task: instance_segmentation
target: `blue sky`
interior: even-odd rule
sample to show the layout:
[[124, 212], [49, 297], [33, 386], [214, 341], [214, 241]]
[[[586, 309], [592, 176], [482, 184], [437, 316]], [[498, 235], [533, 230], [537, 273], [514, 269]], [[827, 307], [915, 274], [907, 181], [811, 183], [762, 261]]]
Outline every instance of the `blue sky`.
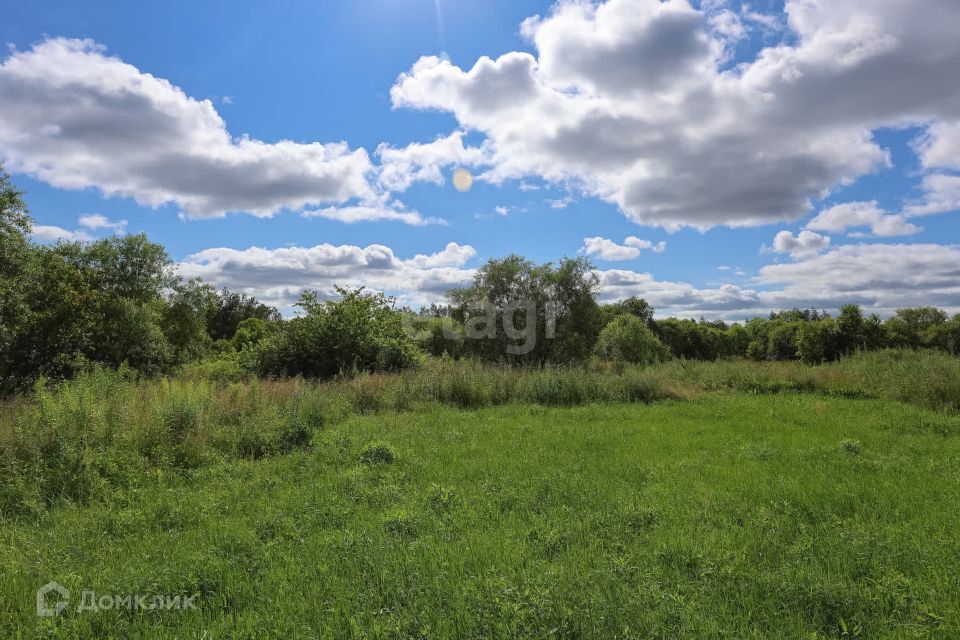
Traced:
[[[356, 283], [384, 289], [412, 306], [437, 299], [444, 288], [465, 282], [483, 260], [516, 252], [538, 261], [590, 254], [601, 278], [605, 299], [641, 294], [665, 313], [737, 319], [791, 305], [833, 308], [850, 299], [884, 315], [899, 306], [927, 303], [960, 311], [956, 212], [960, 199], [960, 51], [944, 24], [958, 24], [955, 2], [930, 0], [915, 12], [898, 0], [756, 2], [612, 0], [608, 3], [436, 0], [366, 0], [358, 2], [7, 3], [0, 32], [8, 46], [0, 73], [0, 157], [27, 194], [40, 242], [143, 231], [166, 247], [185, 273], [251, 292], [286, 309], [299, 289]], [[449, 178], [460, 167], [476, 177], [469, 192], [459, 192]], [[455, 135], [455, 143], [413, 154], [409, 145], [428, 145]], [[320, 159], [315, 144], [343, 144]]]

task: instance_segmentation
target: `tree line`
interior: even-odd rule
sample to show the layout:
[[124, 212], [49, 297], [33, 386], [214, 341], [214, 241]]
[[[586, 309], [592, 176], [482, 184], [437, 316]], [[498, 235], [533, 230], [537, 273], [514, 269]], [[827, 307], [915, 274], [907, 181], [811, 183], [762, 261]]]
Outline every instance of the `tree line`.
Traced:
[[[740, 323], [701, 319], [654, 318], [655, 309], [645, 300], [635, 297], [607, 304], [597, 303], [598, 281], [587, 259], [561, 259], [559, 268], [535, 264], [515, 255], [502, 259], [493, 259], [479, 269], [472, 286], [448, 293], [449, 304], [421, 310], [420, 314], [430, 317], [430, 331], [420, 340], [425, 352], [435, 355], [469, 356], [489, 361], [507, 360], [537, 364], [579, 361], [589, 356], [647, 364], [673, 358], [708, 360], [739, 357], [755, 360], [799, 360], [811, 364], [832, 361], [856, 352], [891, 348], [936, 349], [960, 356], [960, 313], [951, 318], [943, 311], [933, 307], [903, 308], [884, 321], [878, 314], [865, 314], [858, 304], [843, 305], [836, 317], [815, 309], [778, 311]], [[511, 326], [507, 319], [499, 319], [494, 340], [471, 340], [460, 331], [451, 337], [447, 324], [451, 318], [460, 323], [469, 319], [471, 311], [490, 303], [503, 315], [511, 302], [529, 295], [538, 300], [559, 301], [556, 339], [538, 342], [536, 348], [524, 356], [505, 357], [504, 345], [515, 339], [501, 325]], [[538, 331], [545, 333], [543, 306], [538, 306]]]
[[960, 318], [929, 307], [900, 309], [889, 319], [864, 314], [858, 305], [845, 305], [836, 318], [815, 310], [790, 310], [741, 323], [654, 317], [654, 308], [638, 297], [604, 305], [598, 302], [599, 280], [585, 257], [540, 265], [516, 255], [490, 260], [478, 269], [470, 286], [449, 291], [445, 304], [417, 310], [396, 307], [392, 298], [362, 289], [339, 289], [335, 299], [323, 299], [316, 292], [305, 291], [298, 302], [300, 313], [288, 320], [254, 297], [179, 277], [166, 250], [142, 234], [45, 246], [30, 241], [31, 220], [23, 196], [0, 167], [0, 393], [26, 388], [40, 378], [65, 379], [90, 366], [126, 367], [145, 375], [171, 374], [186, 365], [269, 376], [329, 377], [355, 371], [392, 371], [414, 366], [423, 357], [442, 356], [521, 365], [570, 364], [594, 358], [650, 364], [673, 357], [706, 360], [734, 357], [819, 363], [859, 351], [894, 347], [939, 349], [955, 355], [960, 354]]

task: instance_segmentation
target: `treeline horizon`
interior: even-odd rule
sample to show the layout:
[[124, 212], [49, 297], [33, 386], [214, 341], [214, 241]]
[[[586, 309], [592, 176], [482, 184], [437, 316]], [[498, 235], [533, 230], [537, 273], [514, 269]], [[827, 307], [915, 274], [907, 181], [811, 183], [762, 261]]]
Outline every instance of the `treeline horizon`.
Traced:
[[0, 166], [0, 393], [25, 389], [40, 379], [66, 379], [92, 366], [126, 367], [146, 376], [171, 374], [188, 365], [204, 375], [229, 378], [247, 375], [327, 378], [353, 372], [395, 371], [415, 366], [423, 357], [473, 358], [484, 362], [533, 366], [578, 364], [591, 359], [649, 364], [672, 358], [711, 360], [742, 357], [757, 360], [799, 360], [812, 364], [831, 361], [852, 353], [890, 348], [933, 349], [960, 355], [960, 318], [933, 307], [903, 308], [887, 319], [865, 314], [859, 305], [844, 305], [836, 318], [822, 311], [793, 309], [737, 322], [654, 317], [654, 308], [636, 296], [610, 304], [598, 303], [599, 280], [587, 258], [563, 258], [556, 263], [536, 264], [518, 255], [489, 260], [478, 269], [471, 286], [447, 292], [447, 304], [419, 309], [397, 309], [393, 299], [381, 293], [338, 287], [336, 299], [324, 299], [315, 291], [304, 290], [297, 304], [302, 313], [287, 320], [274, 308], [245, 293], [217, 289], [199, 279], [183, 280], [163, 246], [149, 241], [144, 234], [112, 237], [90, 242], [59, 242], [51, 247], [30, 240], [32, 221], [22, 195]]

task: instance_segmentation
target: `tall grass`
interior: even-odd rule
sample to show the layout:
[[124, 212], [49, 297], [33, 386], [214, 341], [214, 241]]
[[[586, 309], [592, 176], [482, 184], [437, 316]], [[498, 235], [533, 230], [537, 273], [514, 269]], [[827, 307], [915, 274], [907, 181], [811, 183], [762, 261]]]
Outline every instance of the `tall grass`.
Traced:
[[950, 412], [960, 412], [960, 360], [934, 352], [887, 351], [860, 355], [835, 363], [814, 367], [796, 363], [732, 361], [708, 362], [675, 361], [648, 368], [601, 363], [569, 368], [519, 369], [442, 358], [402, 374], [362, 374], [351, 379], [322, 384], [296, 379], [231, 382], [200, 377], [138, 380], [128, 371], [94, 370], [52, 388], [40, 383], [33, 394], [0, 404], [0, 514], [8, 516], [29, 515], [60, 502], [86, 502], [117, 487], [146, 482], [164, 473], [184, 473], [230, 459], [256, 459], [309, 447], [316, 433], [355, 414], [383, 411], [405, 411], [426, 403], [473, 409], [518, 403], [565, 407], [594, 403], [651, 402], [664, 399], [691, 399], [702, 393], [730, 390], [752, 393], [813, 392], [839, 396], [889, 399]]
[[733, 390], [752, 393], [815, 392], [848, 397], [887, 399], [921, 406], [929, 409], [960, 413], [960, 359], [935, 351], [886, 350], [858, 354], [840, 361], [817, 366], [808, 366], [798, 362], [751, 362], [740, 360], [705, 362], [675, 360], [660, 366], [653, 373], [659, 380], [671, 380], [700, 389], [712, 391]]

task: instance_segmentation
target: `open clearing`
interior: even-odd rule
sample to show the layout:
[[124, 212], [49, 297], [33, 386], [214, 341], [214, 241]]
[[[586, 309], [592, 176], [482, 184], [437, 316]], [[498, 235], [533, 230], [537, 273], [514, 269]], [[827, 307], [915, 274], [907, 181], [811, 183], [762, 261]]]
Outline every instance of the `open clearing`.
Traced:
[[[355, 416], [318, 432], [310, 449], [253, 461], [235, 460], [121, 489], [86, 506], [67, 505], [0, 527], [2, 637], [201, 638], [439, 637], [734, 638], [891, 637], [953, 638], [960, 634], [960, 437], [960, 419], [897, 403], [799, 394], [757, 395], [709, 393], [689, 401], [554, 408], [518, 404], [472, 411], [438, 407]], [[198, 594], [196, 611], [74, 611], [83, 590], [104, 594]], [[38, 619], [35, 612], [35, 590], [52, 579], [72, 589], [73, 601], [61, 617]]]

